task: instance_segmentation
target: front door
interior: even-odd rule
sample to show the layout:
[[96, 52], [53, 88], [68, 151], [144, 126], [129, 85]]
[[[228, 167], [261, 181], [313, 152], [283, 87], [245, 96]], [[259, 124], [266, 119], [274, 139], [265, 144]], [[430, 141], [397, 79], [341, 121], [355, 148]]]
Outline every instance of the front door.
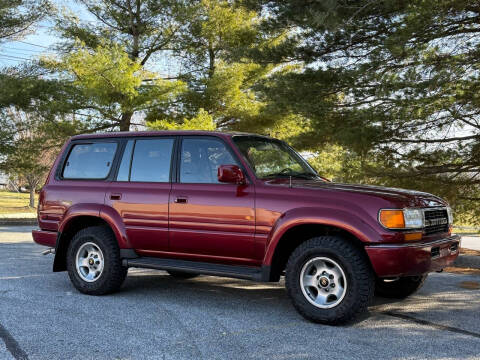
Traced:
[[234, 264], [255, 264], [253, 253], [255, 222], [254, 201], [254, 187], [251, 183], [244, 185], [218, 183], [217, 175], [218, 165], [224, 165], [235, 164], [241, 166], [222, 139], [212, 136], [192, 136], [182, 138], [180, 147], [178, 177], [177, 182], [172, 184], [172, 190], [170, 200], [170, 250], [180, 256], [198, 261], [227, 262]]
[[159, 251], [168, 251], [168, 212], [169, 196], [171, 188], [170, 172], [175, 139], [166, 137], [148, 138], [141, 138], [128, 140], [123, 155], [116, 179], [111, 185], [106, 195], [106, 204], [114, 208], [120, 215], [125, 225], [127, 236], [134, 249], [140, 254], [153, 256]]

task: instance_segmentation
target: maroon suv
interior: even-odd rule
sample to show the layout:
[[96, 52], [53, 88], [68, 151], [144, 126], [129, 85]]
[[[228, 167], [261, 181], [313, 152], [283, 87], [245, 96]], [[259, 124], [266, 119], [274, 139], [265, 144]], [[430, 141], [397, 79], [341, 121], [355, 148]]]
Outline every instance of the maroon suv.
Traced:
[[178, 278], [191, 278], [199, 274], [231, 277], [263, 282], [276, 282], [284, 275], [288, 293], [295, 307], [304, 317], [317, 322], [335, 324], [348, 321], [366, 308], [375, 291], [382, 296], [402, 298], [411, 294], [421, 286], [429, 272], [438, 271], [452, 263], [458, 255], [460, 238], [451, 234], [452, 214], [446, 202], [432, 194], [389, 188], [332, 183], [319, 176], [303, 158], [284, 142], [263, 136], [238, 133], [170, 131], [115, 133], [75, 136], [66, 143], [54, 165], [41, 192], [38, 210], [39, 230], [32, 231], [35, 242], [55, 248], [53, 271], [67, 271], [74, 286], [85, 294], [102, 295], [119, 289], [130, 267], [161, 269]]

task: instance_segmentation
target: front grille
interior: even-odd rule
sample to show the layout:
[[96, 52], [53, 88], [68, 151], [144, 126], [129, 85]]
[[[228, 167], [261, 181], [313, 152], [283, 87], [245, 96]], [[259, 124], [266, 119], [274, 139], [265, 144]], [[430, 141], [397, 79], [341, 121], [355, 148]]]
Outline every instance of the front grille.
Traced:
[[448, 232], [448, 227], [449, 227], [447, 209], [429, 209], [424, 211], [425, 223], [425, 235], [429, 235], [444, 232]]

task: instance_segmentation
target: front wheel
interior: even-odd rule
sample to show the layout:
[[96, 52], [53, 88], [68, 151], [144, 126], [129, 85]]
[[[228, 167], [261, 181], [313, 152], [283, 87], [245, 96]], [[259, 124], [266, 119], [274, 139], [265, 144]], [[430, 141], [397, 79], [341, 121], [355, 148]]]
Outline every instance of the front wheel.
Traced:
[[128, 269], [122, 266], [120, 256], [118, 245], [113, 233], [109, 228], [100, 226], [86, 228], [81, 230], [74, 236], [69, 245], [67, 253], [67, 270], [72, 283], [80, 292], [91, 295], [101, 295], [111, 293], [119, 289], [127, 275]]
[[376, 283], [375, 294], [382, 297], [391, 298], [402, 299], [408, 297], [414, 293], [422, 287], [428, 275], [423, 275], [421, 276], [417, 276], [401, 277], [397, 279], [393, 280], [377, 278]]
[[315, 322], [334, 325], [348, 322], [366, 309], [373, 296], [374, 284], [374, 276], [367, 258], [361, 249], [357, 247], [347, 240], [336, 236], [321, 236], [309, 240], [300, 245], [291, 255], [287, 264], [286, 273], [286, 285], [288, 294], [298, 312], [307, 319]]

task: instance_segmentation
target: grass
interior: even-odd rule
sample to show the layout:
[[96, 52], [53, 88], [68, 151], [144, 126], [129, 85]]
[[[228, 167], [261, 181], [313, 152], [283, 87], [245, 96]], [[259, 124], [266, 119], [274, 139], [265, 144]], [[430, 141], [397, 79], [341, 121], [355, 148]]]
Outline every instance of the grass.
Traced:
[[456, 226], [454, 226], [453, 229], [455, 234], [470, 235], [476, 235], [480, 234], [480, 230], [477, 229], [479, 228], [473, 228], [473, 227], [468, 229], [462, 228], [460, 228]]
[[[29, 207], [29, 193], [20, 193], [5, 191], [0, 191], [0, 214], [23, 213], [35, 213], [37, 209], [33, 209]], [[38, 195], [35, 195], [35, 205], [37, 205]]]

